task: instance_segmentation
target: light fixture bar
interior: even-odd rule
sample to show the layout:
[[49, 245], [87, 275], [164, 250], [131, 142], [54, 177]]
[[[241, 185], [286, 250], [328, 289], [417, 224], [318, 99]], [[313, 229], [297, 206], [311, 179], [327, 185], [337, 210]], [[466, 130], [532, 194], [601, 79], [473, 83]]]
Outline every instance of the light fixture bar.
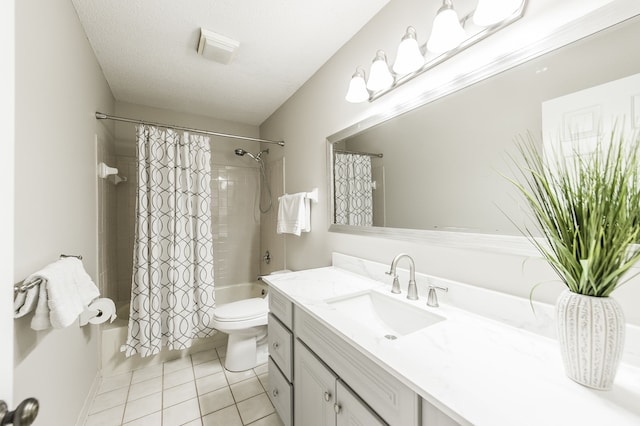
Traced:
[[[457, 47], [449, 51], [443, 53], [424, 64], [420, 69], [396, 79], [390, 87], [373, 92], [369, 97], [368, 101], [372, 102], [393, 90], [450, 58], [463, 51], [480, 41], [508, 26], [522, 17], [526, 8], [527, 0], [522, 0], [521, 6], [509, 16], [499, 23], [484, 28], [465, 40]], [[461, 19], [462, 24], [470, 20], [473, 16], [473, 11]], [[424, 51], [426, 44], [421, 47]]]

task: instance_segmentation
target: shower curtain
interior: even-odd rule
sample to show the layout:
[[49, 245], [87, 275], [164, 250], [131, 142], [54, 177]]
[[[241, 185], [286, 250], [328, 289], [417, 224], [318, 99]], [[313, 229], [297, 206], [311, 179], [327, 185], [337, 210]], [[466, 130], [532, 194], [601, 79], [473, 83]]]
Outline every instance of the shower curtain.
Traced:
[[134, 252], [130, 314], [127, 343], [120, 349], [128, 356], [135, 354], [146, 356], [158, 353], [164, 345], [172, 349], [185, 349], [191, 346], [193, 339], [212, 335], [216, 332], [210, 326], [215, 305], [214, 292], [213, 244], [211, 224], [210, 149], [208, 137], [147, 125], [137, 125], [137, 157], [138, 179]]
[[373, 212], [371, 158], [367, 155], [336, 152], [334, 157], [335, 207], [335, 223], [344, 225], [367, 226], [373, 226]]

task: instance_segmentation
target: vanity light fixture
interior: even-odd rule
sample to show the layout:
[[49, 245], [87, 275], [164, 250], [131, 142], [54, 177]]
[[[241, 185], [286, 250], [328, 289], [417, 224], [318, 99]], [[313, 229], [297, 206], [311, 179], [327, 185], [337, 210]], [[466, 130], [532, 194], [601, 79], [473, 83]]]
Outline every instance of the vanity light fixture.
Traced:
[[378, 50], [370, 68], [369, 78], [366, 84], [367, 89], [375, 92], [376, 91], [387, 89], [393, 84], [394, 80], [387, 61], [385, 52], [381, 50]]
[[359, 103], [367, 101], [369, 98], [369, 91], [367, 90], [364, 70], [357, 68], [351, 79], [347, 93], [345, 97], [346, 100], [351, 103]]
[[466, 34], [456, 11], [454, 10], [452, 0], [443, 0], [443, 4], [437, 13], [433, 22], [431, 34], [427, 43], [427, 49], [432, 52], [438, 54], [449, 51], [459, 46], [466, 39]]
[[[444, 0], [433, 21], [431, 34], [428, 41], [422, 47], [418, 41], [417, 30], [410, 25], [401, 40], [393, 66], [391, 71], [384, 51], [378, 49], [367, 79], [363, 70], [358, 68], [352, 77], [345, 99], [350, 103], [370, 102], [418, 76], [481, 40], [486, 38], [524, 16], [527, 0], [479, 0], [475, 9], [460, 19], [454, 8], [453, 0]], [[474, 25], [465, 25], [472, 21]]]
[[493, 25], [507, 18], [517, 10], [522, 2], [521, 0], [479, 0], [476, 8], [473, 14], [473, 21], [475, 25], [482, 26], [488, 26]]
[[425, 59], [417, 40], [417, 33], [414, 27], [409, 26], [401, 40], [397, 53], [395, 62], [393, 68], [394, 73], [399, 74], [407, 74], [418, 70], [424, 65]]

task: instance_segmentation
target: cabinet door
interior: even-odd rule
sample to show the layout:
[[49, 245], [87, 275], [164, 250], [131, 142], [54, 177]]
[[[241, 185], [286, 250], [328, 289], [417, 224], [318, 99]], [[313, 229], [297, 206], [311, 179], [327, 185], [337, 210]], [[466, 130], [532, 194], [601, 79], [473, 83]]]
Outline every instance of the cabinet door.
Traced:
[[294, 395], [294, 424], [298, 426], [334, 426], [336, 418], [334, 410], [335, 396], [335, 386], [336, 378], [331, 371], [308, 350], [306, 346], [296, 339], [295, 346], [294, 374], [295, 378]]
[[337, 400], [335, 408], [336, 415], [336, 426], [383, 426], [388, 425], [380, 418], [367, 406], [348, 388], [339, 380], [336, 385]]

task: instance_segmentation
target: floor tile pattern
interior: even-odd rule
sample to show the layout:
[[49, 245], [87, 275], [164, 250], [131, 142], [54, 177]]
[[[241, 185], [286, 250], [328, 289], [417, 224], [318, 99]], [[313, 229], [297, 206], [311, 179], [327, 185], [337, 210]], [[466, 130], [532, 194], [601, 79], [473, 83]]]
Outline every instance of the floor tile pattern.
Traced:
[[148, 367], [112, 377], [104, 378], [91, 406], [85, 426], [273, 426], [282, 426], [282, 422], [276, 413], [266, 393], [268, 378], [267, 363], [241, 373], [227, 371], [224, 367], [225, 347], [188, 355], [179, 359]]

